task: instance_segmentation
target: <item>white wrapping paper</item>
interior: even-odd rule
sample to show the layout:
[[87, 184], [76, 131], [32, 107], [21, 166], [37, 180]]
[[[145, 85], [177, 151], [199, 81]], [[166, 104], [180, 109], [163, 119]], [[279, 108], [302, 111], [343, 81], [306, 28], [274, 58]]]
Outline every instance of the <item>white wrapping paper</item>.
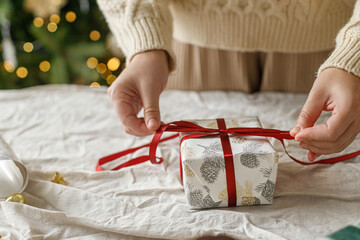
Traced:
[[[183, 182], [189, 208], [194, 209], [221, 207], [228, 207], [228, 199], [225, 164], [220, 137], [216, 137], [207, 137], [184, 140], [181, 145], [181, 152], [183, 175]], [[268, 204], [272, 203], [276, 179], [278, 164], [278, 154], [272, 147], [267, 138], [263, 137], [243, 136], [229, 135], [230, 142], [233, 155], [236, 184], [237, 206]], [[247, 117], [239, 119], [225, 119], [226, 128], [241, 127], [262, 127], [257, 117]], [[189, 121], [204, 127], [217, 129], [217, 120], [191, 120]]]

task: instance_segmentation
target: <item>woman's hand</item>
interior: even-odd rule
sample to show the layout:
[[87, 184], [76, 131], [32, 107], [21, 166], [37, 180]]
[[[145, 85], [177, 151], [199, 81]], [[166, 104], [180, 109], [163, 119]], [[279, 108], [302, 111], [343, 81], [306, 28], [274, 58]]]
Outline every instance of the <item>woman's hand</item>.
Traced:
[[[309, 150], [308, 157], [309, 161], [313, 161], [321, 155], [336, 153], [343, 151], [346, 147], [352, 143], [360, 131], [360, 79], [354, 75], [343, 70], [335, 68], [329, 68], [320, 73], [315, 81], [307, 100], [299, 116], [295, 127], [291, 130], [290, 134], [295, 137], [296, 141], [300, 142], [300, 146], [305, 149]], [[332, 114], [325, 124], [314, 125], [323, 110], [326, 111], [332, 111]]]
[[[130, 134], [138, 136], [142, 136], [151, 134], [160, 127], [160, 122], [159, 98], [166, 85], [169, 73], [168, 56], [166, 52], [161, 50], [155, 50], [137, 54], [119, 76], [108, 89], [108, 93], [122, 124], [125, 131]], [[137, 114], [144, 107], [144, 118], [138, 118]]]

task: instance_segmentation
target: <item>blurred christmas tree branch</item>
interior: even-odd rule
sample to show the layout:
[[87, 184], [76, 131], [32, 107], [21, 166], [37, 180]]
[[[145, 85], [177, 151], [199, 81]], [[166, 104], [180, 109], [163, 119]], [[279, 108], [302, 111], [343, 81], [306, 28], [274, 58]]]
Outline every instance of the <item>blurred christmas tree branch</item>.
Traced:
[[1, 33], [1, 45], [0, 88], [7, 89], [27, 87], [40, 84], [91, 84], [91, 86], [110, 85], [116, 78], [124, 67], [124, 57], [119, 49], [115, 47], [104, 19], [96, 4], [96, 0], [81, 0], [77, 1], [55, 0], [17, 0], [13, 1], [1, 0], [0, 5], [0, 23], [3, 27]]

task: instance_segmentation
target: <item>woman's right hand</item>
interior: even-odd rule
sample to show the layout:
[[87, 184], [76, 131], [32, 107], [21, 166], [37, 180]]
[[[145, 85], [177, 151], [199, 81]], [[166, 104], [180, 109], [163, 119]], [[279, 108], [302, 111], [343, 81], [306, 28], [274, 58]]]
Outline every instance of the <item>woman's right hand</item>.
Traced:
[[[138, 136], [143, 136], [153, 134], [160, 126], [160, 119], [159, 98], [166, 85], [169, 73], [169, 69], [168, 56], [166, 52], [162, 50], [153, 50], [140, 53], [134, 56], [132, 60], [119, 76], [108, 89], [108, 93], [122, 124], [125, 131], [130, 134]], [[138, 118], [137, 115], [142, 108], [144, 109], [144, 118]]]

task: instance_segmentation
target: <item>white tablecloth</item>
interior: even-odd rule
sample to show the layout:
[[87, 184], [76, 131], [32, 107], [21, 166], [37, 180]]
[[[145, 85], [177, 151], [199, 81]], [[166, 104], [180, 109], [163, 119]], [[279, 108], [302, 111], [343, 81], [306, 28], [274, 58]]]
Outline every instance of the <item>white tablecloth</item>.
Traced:
[[[237, 239], [312, 239], [329, 234], [360, 219], [360, 157], [333, 165], [301, 166], [286, 156], [282, 147], [276, 140], [270, 140], [274, 147], [281, 155], [273, 205], [227, 208], [197, 211], [188, 210], [179, 174], [178, 157], [178, 142], [174, 140], [160, 145], [161, 153], [165, 160], [160, 166], [146, 163], [118, 171], [95, 172], [95, 166], [99, 158], [125, 149], [149, 142], [152, 137], [138, 138], [125, 134], [106, 93], [106, 88], [91, 88], [83, 86], [44, 86], [20, 90], [0, 91], [0, 133], [29, 170], [30, 181], [24, 193], [27, 204], [0, 202], [0, 235], [5, 239], [149, 239], [185, 239], [208, 235], [226, 234]], [[193, 119], [227, 117], [258, 116], [264, 128], [292, 129], [307, 95], [276, 93], [260, 93], [251, 95], [238, 92], [206, 92], [202, 93], [174, 91], [165, 91], [161, 98], [162, 121], [166, 122], [183, 119]], [[297, 157], [306, 159], [306, 152], [301, 150], [294, 141], [288, 143], [288, 150]], [[56, 184], [49, 181], [57, 170], [64, 176], [68, 186]], [[360, 143], [358, 138], [347, 150], [354, 151], [360, 148]], [[327, 118], [323, 114], [322, 121]]]

